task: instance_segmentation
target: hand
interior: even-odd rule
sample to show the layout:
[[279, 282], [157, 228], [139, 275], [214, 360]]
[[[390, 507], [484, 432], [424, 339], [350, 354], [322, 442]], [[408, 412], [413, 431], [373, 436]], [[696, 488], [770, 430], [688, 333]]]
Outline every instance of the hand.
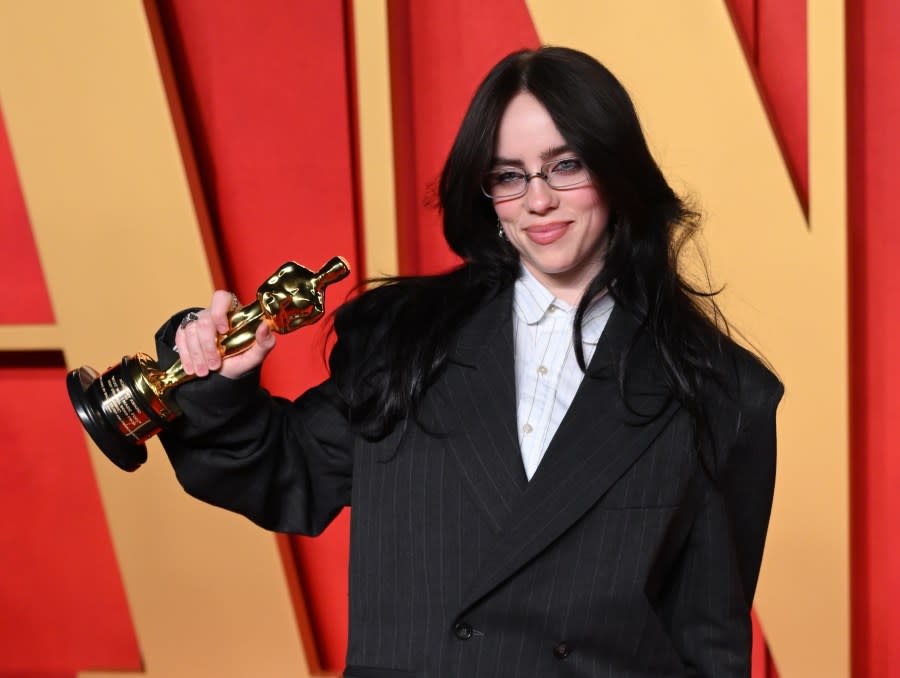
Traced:
[[219, 290], [214, 293], [209, 307], [197, 313], [198, 319], [177, 330], [175, 337], [176, 346], [186, 373], [202, 377], [208, 375], [210, 371], [217, 371], [224, 377], [235, 379], [260, 366], [275, 344], [276, 340], [267, 323], [262, 322], [257, 330], [255, 344], [247, 350], [223, 361], [217, 347], [218, 336], [226, 333], [229, 329], [228, 315], [234, 296], [229, 292]]

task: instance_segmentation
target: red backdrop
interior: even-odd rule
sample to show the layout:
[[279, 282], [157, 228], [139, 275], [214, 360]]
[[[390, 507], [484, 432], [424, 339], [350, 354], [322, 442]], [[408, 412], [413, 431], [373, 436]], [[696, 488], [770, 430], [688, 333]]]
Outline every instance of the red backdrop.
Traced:
[[[272, 0], [263, 11], [246, 1], [209, 3], [165, 0], [158, 3], [178, 87], [225, 275], [217, 284], [233, 289], [244, 299], [254, 295], [256, 287], [284, 258], [295, 258], [314, 268], [339, 253], [358, 266], [364, 259], [359, 252], [351, 89], [351, 69], [348, 8], [340, 3], [297, 3], [292, 0]], [[346, 645], [348, 518], [346, 511], [319, 539], [294, 538], [289, 545], [299, 570], [301, 587], [315, 631], [316, 646], [307, 648], [312, 661], [336, 672], [342, 668]], [[274, 393], [291, 397], [326, 378], [322, 324], [317, 331], [302, 333], [284, 342], [266, 363], [263, 384]]]
[[851, 439], [851, 503], [852, 644], [854, 676], [892, 677], [900, 675], [900, 536], [895, 523], [900, 513], [900, 456], [897, 452], [900, 439], [900, 366], [896, 351], [900, 343], [900, 229], [900, 193], [897, 189], [897, 178], [900, 174], [900, 97], [900, 40], [900, 4], [893, 0], [868, 0], [847, 3], [849, 183], [849, 232]]

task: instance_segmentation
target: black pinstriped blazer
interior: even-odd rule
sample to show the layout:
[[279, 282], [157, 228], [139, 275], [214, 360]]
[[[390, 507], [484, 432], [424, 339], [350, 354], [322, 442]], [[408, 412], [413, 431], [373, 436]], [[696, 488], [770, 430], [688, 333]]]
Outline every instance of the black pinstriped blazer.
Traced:
[[[613, 311], [582, 384], [532, 481], [526, 481], [517, 439], [510, 288], [485, 304], [456, 336], [451, 363], [420, 404], [427, 431], [415, 424], [373, 443], [351, 431], [341, 391], [360, 365], [377, 359], [378, 329], [354, 327], [352, 315], [338, 326], [339, 340], [331, 357], [332, 378], [292, 402], [268, 397], [253, 374], [233, 382], [217, 377], [184, 385], [177, 395], [185, 416], [161, 436], [183, 487], [201, 499], [239, 512], [270, 530], [318, 534], [344, 505], [352, 505], [347, 678], [578, 676], [606, 677], [749, 676], [751, 607], [770, 510], [775, 469], [775, 411], [783, 389], [775, 377], [744, 350], [731, 346], [720, 367], [731, 393], [710, 386], [709, 399], [717, 457], [712, 474], [704, 472], [694, 449], [690, 419], [667, 395], [661, 369], [644, 337], [635, 344], [636, 366], [628, 390], [630, 408], [624, 406], [612, 368], [615, 358], [638, 324], [618, 307]], [[161, 360], [171, 356], [172, 321], [159, 334]]]

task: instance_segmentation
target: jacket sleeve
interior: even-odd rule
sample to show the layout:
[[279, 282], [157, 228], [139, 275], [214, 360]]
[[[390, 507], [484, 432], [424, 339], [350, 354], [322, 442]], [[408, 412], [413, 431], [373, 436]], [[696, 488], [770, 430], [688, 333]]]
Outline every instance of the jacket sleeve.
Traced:
[[[350, 504], [353, 436], [347, 423], [346, 407], [332, 379], [303, 394], [293, 402], [272, 396], [259, 386], [259, 373], [255, 372], [234, 380], [216, 374], [181, 385], [174, 396], [183, 413], [159, 435], [178, 479], [187, 492], [204, 501], [240, 513], [261, 526], [271, 530], [315, 535], [321, 532], [346, 504]], [[157, 348], [161, 364], [168, 364], [177, 357], [171, 347], [180, 315], [169, 321], [157, 335]]]
[[674, 646], [693, 677], [750, 677], [751, 635], [750, 612], [755, 591], [772, 504], [775, 476], [776, 442], [775, 415], [783, 390], [782, 385], [767, 373], [767, 383], [744, 394], [738, 415], [737, 435], [733, 436], [724, 464], [715, 480], [708, 479], [698, 497], [698, 507], [682, 551], [671, 573], [662, 607], [662, 616], [669, 627]]

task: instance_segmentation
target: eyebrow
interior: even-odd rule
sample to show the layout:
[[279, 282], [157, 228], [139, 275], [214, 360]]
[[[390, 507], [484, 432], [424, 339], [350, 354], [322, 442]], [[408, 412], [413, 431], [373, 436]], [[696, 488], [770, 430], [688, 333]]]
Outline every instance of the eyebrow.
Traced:
[[[567, 144], [552, 147], [542, 152], [540, 156], [542, 161], [545, 162], [554, 157], [567, 153], [573, 153], [572, 147]], [[501, 165], [506, 165], [524, 167], [524, 163], [518, 159], [513, 159], [494, 156], [492, 163], [494, 166]]]

